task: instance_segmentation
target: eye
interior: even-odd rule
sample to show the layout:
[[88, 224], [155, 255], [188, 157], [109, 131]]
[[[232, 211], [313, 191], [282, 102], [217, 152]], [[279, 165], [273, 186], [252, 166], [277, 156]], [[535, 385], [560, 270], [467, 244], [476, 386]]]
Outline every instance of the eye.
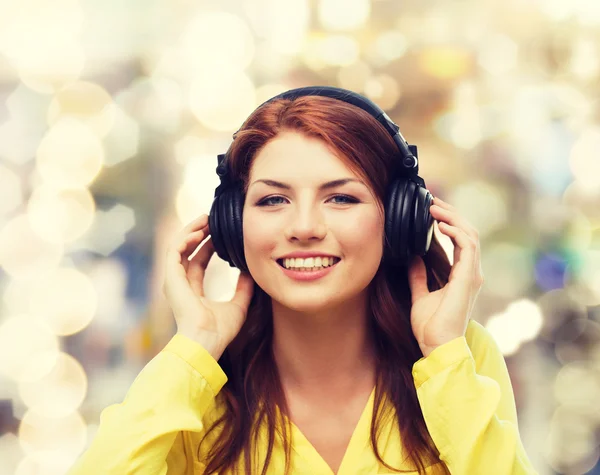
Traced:
[[283, 197], [279, 196], [272, 196], [270, 197], [265, 198], [256, 204], [258, 205], [256, 206], [273, 206], [276, 204], [280, 204], [278, 203], [273, 203], [272, 200], [279, 199], [283, 199]]
[[347, 201], [339, 202], [337, 203], [341, 204], [347, 204], [358, 203], [359, 201], [355, 198], [347, 195], [339, 194], [337, 195], [335, 195], [331, 198], [341, 198]]
[[[360, 202], [355, 198], [351, 196], [342, 194], [335, 194], [329, 200], [338, 198], [344, 201], [337, 201], [336, 204], [352, 204]], [[281, 203], [274, 202], [271, 200], [286, 199], [281, 196], [271, 196], [266, 198], [265, 198], [258, 202], [256, 206], [274, 206]]]

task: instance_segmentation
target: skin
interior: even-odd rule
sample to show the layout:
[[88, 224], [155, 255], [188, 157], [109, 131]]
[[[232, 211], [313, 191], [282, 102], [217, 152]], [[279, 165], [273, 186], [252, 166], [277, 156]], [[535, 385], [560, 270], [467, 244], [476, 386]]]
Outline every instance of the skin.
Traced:
[[[251, 168], [243, 216], [244, 247], [250, 275], [272, 297], [274, 332], [274, 354], [284, 387], [311, 400], [348, 401], [348, 395], [369, 393], [374, 383], [373, 345], [367, 330], [367, 288], [378, 268], [382, 257], [384, 224], [379, 202], [365, 182], [348, 168], [322, 141], [293, 132], [283, 132], [264, 146], [256, 156]], [[340, 257], [340, 261], [326, 277], [310, 282], [299, 282], [285, 276], [276, 260], [279, 256], [298, 250], [320, 251]], [[320, 184], [342, 178], [353, 178], [359, 181], [319, 191]], [[287, 190], [261, 183], [259, 179], [271, 179], [291, 185]], [[348, 195], [358, 202], [352, 202], [338, 194]], [[270, 198], [266, 206], [258, 206], [266, 198]]]

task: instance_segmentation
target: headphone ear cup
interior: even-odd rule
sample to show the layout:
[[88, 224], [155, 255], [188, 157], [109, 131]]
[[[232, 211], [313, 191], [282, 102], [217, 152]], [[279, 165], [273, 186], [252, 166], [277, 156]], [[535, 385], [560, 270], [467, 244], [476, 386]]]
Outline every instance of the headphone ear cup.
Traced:
[[430, 212], [430, 208], [433, 197], [429, 191], [421, 186], [417, 186], [414, 213], [414, 241], [412, 245], [415, 254], [422, 256], [428, 252], [430, 247], [434, 228], [434, 219]]
[[399, 211], [400, 215], [399, 224], [400, 234], [399, 247], [398, 251], [400, 255], [400, 261], [401, 265], [408, 265], [409, 261], [413, 254], [412, 243], [413, 243], [414, 223], [413, 224], [414, 217], [413, 212], [415, 200], [415, 189], [417, 186], [412, 180], [406, 180], [405, 188], [403, 186], [403, 193], [399, 202]]
[[217, 195], [213, 201], [209, 215], [209, 225], [212, 243], [218, 256], [225, 261], [231, 264], [231, 260], [225, 246], [225, 241], [221, 229], [221, 221], [223, 220], [223, 216], [220, 212], [220, 202], [224, 197], [221, 195]]
[[232, 244], [232, 248], [236, 256], [236, 267], [242, 271], [248, 271], [247, 264], [245, 259], [243, 239], [243, 216], [244, 196], [240, 189], [237, 188], [232, 191], [229, 202], [231, 207], [230, 221], [228, 224], [228, 229], [231, 233], [230, 238]]
[[213, 245], [218, 256], [225, 261], [229, 263], [230, 267], [236, 267], [243, 271], [248, 271], [243, 249], [243, 228], [242, 215], [244, 199], [240, 190], [236, 187], [231, 187], [224, 190], [214, 198], [209, 217], [209, 224]]
[[430, 207], [433, 197], [429, 191], [411, 180], [401, 177], [393, 181], [387, 201], [385, 231], [389, 246], [386, 250], [394, 264], [404, 266], [408, 265], [413, 255], [425, 255], [429, 250], [433, 233], [434, 220], [430, 213]]
[[385, 211], [385, 230], [387, 245], [385, 248], [386, 259], [394, 264], [398, 264], [402, 262], [401, 245], [402, 235], [402, 203], [404, 199], [405, 191], [407, 184], [407, 180], [401, 177], [394, 180], [390, 186], [387, 195]]
[[231, 267], [237, 267], [239, 260], [234, 245], [234, 230], [232, 227], [233, 220], [231, 202], [233, 198], [234, 191], [231, 187], [225, 189], [222, 193], [218, 204], [219, 216], [219, 222], [222, 241], [225, 248], [228, 259], [227, 260]]
[[218, 256], [225, 261], [232, 267], [234, 267], [236, 258], [231, 243], [230, 233], [227, 226], [228, 216], [228, 209], [229, 190], [225, 190], [214, 198], [209, 217], [209, 223], [212, 241]]

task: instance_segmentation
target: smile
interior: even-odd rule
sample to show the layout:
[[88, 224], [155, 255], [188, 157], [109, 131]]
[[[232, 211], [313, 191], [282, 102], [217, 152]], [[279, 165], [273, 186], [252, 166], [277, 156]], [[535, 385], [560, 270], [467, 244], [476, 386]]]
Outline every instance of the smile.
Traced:
[[283, 272], [287, 276], [295, 280], [300, 281], [311, 281], [319, 279], [327, 275], [333, 271], [337, 266], [341, 259], [335, 257], [334, 263], [326, 267], [316, 268], [312, 268], [315, 270], [303, 270], [290, 268], [290, 269], [284, 267], [281, 260], [277, 260], [279, 267]]

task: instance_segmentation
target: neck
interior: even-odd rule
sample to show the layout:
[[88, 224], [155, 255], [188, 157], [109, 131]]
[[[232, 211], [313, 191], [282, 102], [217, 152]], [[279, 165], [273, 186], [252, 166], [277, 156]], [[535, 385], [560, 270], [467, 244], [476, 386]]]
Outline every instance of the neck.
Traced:
[[343, 302], [340, 306], [316, 311], [299, 311], [285, 307], [273, 301], [273, 353], [283, 387], [308, 396], [321, 394], [347, 396], [367, 388], [372, 388], [375, 380], [375, 363], [373, 339], [369, 331], [366, 293], [355, 299]]

